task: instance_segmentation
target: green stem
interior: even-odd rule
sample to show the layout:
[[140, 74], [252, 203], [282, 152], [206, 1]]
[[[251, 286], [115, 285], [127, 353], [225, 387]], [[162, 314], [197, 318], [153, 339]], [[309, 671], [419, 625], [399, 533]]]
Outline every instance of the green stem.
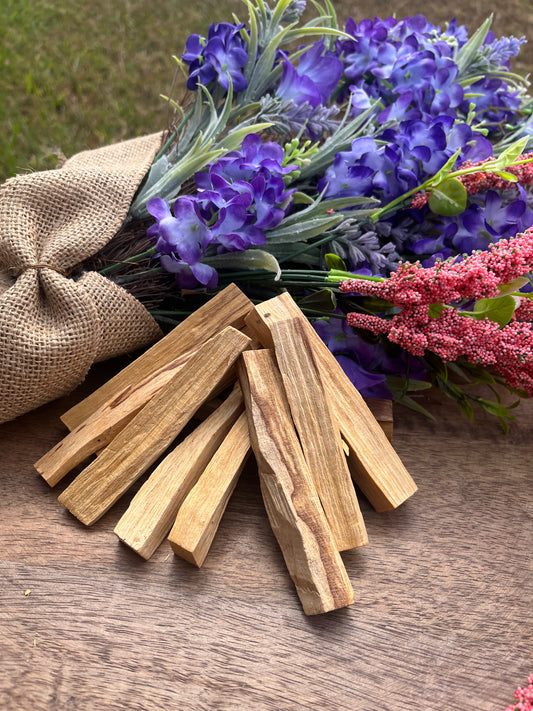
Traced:
[[118, 277], [116, 281], [117, 284], [122, 284], [129, 283], [141, 280], [148, 277], [160, 274], [165, 273], [165, 270], [161, 267], [155, 267], [151, 269], [131, 275], [126, 275]]
[[279, 264], [289, 261], [302, 254], [309, 250], [328, 242], [335, 238], [333, 235], [326, 235], [326, 236], [314, 242], [306, 244], [302, 248], [291, 254], [283, 258], [278, 259]]
[[374, 276], [367, 275], [355, 274], [339, 270], [330, 270], [326, 279], [327, 283], [334, 283], [338, 284], [341, 281], [346, 281], [354, 279], [358, 279], [367, 281], [382, 282], [388, 280], [384, 277]]
[[108, 274], [113, 272], [119, 269], [125, 265], [133, 264], [151, 256], [155, 255], [156, 251], [155, 247], [153, 247], [143, 252], [133, 256], [125, 260], [117, 262], [111, 265], [100, 270], [99, 271], [100, 274]]

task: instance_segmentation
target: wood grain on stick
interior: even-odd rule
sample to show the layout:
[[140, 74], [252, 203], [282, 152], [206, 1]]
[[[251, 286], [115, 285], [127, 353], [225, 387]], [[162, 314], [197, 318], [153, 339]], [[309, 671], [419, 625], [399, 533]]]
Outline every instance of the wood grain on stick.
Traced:
[[49, 485], [54, 486], [70, 471], [88, 457], [107, 446], [112, 440], [154, 395], [167, 385], [177, 372], [196, 351], [189, 351], [160, 368], [135, 385], [128, 385], [114, 397], [105, 403], [86, 420], [79, 425], [54, 447], [36, 462], [34, 466]]
[[199, 408], [223, 380], [233, 376], [235, 363], [240, 354], [251, 345], [250, 339], [232, 327], [228, 327], [201, 347], [175, 375], [168, 385], [148, 403], [112, 441], [99, 457], [80, 473], [58, 498], [83, 524], [90, 525], [100, 518], [167, 448]]
[[189, 562], [199, 567], [203, 564], [231, 495], [251, 450], [246, 413], [243, 412], [239, 417], [225, 438], [178, 511], [174, 525], [171, 530], [168, 539], [174, 552]]
[[227, 326], [238, 328], [244, 325], [244, 319], [253, 307], [251, 302], [236, 285], [231, 284], [188, 317], [168, 334], [111, 379], [86, 398], [63, 414], [61, 418], [65, 425], [71, 430], [75, 428], [106, 402], [114, 397], [126, 387], [135, 385], [179, 356], [198, 347]]
[[115, 534], [125, 543], [146, 559], [150, 558], [172, 527], [180, 506], [205, 469], [238, 417], [242, 413], [244, 405], [240, 387], [238, 383], [225, 401], [202, 423], [177, 446], [158, 466], [136, 494], [114, 530]]
[[377, 398], [364, 398], [365, 403], [374, 417], [377, 421], [390, 443], [393, 437], [393, 427], [394, 423], [393, 412], [393, 404], [392, 400]]
[[294, 427], [282, 380], [272, 350], [257, 350], [243, 355], [238, 367], [239, 377], [245, 400], [251, 441], [258, 466], [263, 498], [269, 519], [305, 613], [311, 615], [324, 613], [353, 603], [353, 590], [324, 513]]
[[318, 365], [304, 327], [299, 317], [283, 320], [275, 320], [270, 325], [276, 357], [293, 419], [301, 444], [303, 452], [339, 552], [368, 544], [366, 529], [344, 453], [338, 424], [333, 419]]
[[359, 393], [348, 378], [335, 358], [312, 327], [289, 294], [284, 293], [259, 305], [246, 319], [247, 324], [265, 346], [272, 347], [273, 343], [270, 327], [275, 321], [295, 317], [300, 319], [305, 328], [314, 354], [319, 365], [332, 408], [343, 438], [350, 450], [349, 465], [354, 480], [377, 511], [383, 511], [395, 508], [417, 491], [416, 485]]

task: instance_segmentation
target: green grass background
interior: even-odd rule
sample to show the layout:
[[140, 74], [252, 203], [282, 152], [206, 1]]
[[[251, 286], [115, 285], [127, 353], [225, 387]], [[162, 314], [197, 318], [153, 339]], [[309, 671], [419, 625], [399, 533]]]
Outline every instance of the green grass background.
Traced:
[[[240, 0], [203, 0], [199, 3], [180, 0], [101, 0], [62, 2], [58, 0], [0, 0], [0, 180], [17, 173], [54, 167], [59, 153], [68, 156], [80, 150], [159, 130], [168, 124], [167, 107], [158, 95], [169, 93], [174, 74], [173, 54], [181, 54], [187, 36], [192, 32], [205, 32], [211, 21], [231, 21], [232, 11], [246, 21], [247, 10]], [[508, 0], [495, 7], [478, 0], [425, 0], [362, 0], [354, 3], [343, 0], [333, 0], [340, 19], [344, 20], [351, 14], [356, 20], [376, 16], [385, 17], [395, 13], [400, 17], [422, 12], [432, 21], [441, 24], [455, 16], [472, 31], [493, 11], [495, 33], [531, 37], [514, 68], [525, 74], [533, 68], [533, 5], [530, 0]], [[181, 81], [173, 92], [177, 98], [184, 89]]]

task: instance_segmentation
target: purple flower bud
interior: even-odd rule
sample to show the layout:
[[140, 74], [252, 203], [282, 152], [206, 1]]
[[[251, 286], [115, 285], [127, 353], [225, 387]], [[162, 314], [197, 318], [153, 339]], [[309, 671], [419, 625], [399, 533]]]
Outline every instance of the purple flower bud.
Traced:
[[216, 24], [212, 23], [209, 28], [207, 39], [197, 34], [191, 35], [186, 42], [186, 51], [182, 56], [183, 61], [189, 65], [189, 77], [187, 83], [188, 89], [195, 90], [199, 82], [206, 85], [215, 80], [227, 91], [230, 79], [236, 92], [243, 91], [247, 85], [246, 79], [241, 71], [248, 59], [244, 41], [240, 34], [243, 24], [220, 23]]

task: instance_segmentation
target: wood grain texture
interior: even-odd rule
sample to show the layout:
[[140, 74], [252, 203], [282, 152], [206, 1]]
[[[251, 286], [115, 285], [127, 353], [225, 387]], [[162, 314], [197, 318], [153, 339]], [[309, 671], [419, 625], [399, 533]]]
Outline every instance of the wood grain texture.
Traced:
[[150, 399], [170, 382], [176, 373], [196, 351], [188, 351], [152, 373], [135, 385], [127, 385], [111, 399], [107, 401], [35, 463], [35, 468], [50, 486], [54, 486], [71, 470], [90, 456], [107, 446], [121, 430], [125, 427]]
[[267, 348], [273, 345], [270, 327], [271, 323], [291, 317], [299, 318], [307, 334], [323, 376], [324, 384], [330, 395], [330, 401], [343, 438], [349, 447], [351, 470], [354, 480], [377, 511], [383, 511], [396, 508], [416, 492], [416, 484], [359, 393], [347, 377], [339, 364], [299, 309], [289, 293], [284, 293], [260, 304], [245, 318], [248, 327]]
[[203, 345], [174, 376], [165, 389], [150, 400], [97, 458], [85, 468], [57, 499], [85, 525], [91, 525], [100, 518], [170, 445], [202, 404], [208, 400], [221, 383], [233, 378], [235, 362], [244, 349], [250, 347], [251, 339], [232, 327], [227, 327]]
[[251, 451], [246, 414], [243, 412], [228, 433], [178, 511], [176, 519], [168, 537], [169, 542], [175, 554], [200, 568], [204, 563], [225, 510], [245, 464]]
[[338, 424], [334, 420], [327, 393], [322, 380], [320, 368], [307, 335], [307, 330], [300, 318], [272, 320], [270, 326], [276, 359], [280, 370], [291, 413], [301, 444], [303, 453], [338, 550], [342, 551], [368, 544], [368, 537], [344, 453]]
[[389, 441], [392, 442], [393, 434], [393, 404], [392, 400], [377, 398], [365, 398], [365, 402], [374, 417], [377, 421]]
[[350, 605], [354, 598], [353, 590], [338, 550], [337, 542], [322, 507], [313, 478], [292, 420], [290, 406], [281, 373], [278, 369], [274, 352], [269, 350], [258, 350], [250, 357], [244, 357], [239, 364], [239, 378], [245, 399], [251, 441], [258, 466], [263, 498], [268, 516], [306, 615], [321, 614]]
[[357, 597], [354, 605], [319, 617], [305, 617], [265, 513], [256, 470], [247, 466], [227, 507], [209, 556], [200, 570], [175, 557], [166, 543], [146, 562], [118, 541], [112, 530], [129, 503], [129, 492], [90, 530], [80, 525], [57, 503], [56, 495], [35, 471], [32, 464], [65, 434], [59, 416], [127, 364], [125, 358], [96, 366], [77, 392], [0, 427], [0, 704], [1, 711], [71, 711], [159, 711], [163, 708], [191, 711], [374, 711], [389, 700], [395, 711], [477, 709], [481, 711], [502, 711], [533, 668], [531, 637], [533, 518], [531, 443], [532, 401], [521, 404], [507, 438], [495, 420], [479, 412], [471, 425], [445, 396], [421, 399], [437, 418], [435, 423], [403, 408], [395, 407], [395, 447], [419, 486], [419, 492], [398, 509], [377, 514], [363, 498], [361, 502], [371, 545], [342, 554]]
[[117, 536], [145, 559], [150, 558], [169, 532], [176, 518], [179, 508], [194, 486], [243, 410], [244, 404], [241, 390], [238, 384], [223, 403], [202, 423], [170, 452], [157, 467], [133, 498], [129, 507], [118, 523], [114, 531]]
[[228, 325], [237, 328], [244, 326], [244, 318], [251, 310], [252, 304], [236, 285], [230, 284], [227, 288], [220, 292], [177, 326], [168, 334], [141, 355], [115, 376], [62, 415], [61, 419], [70, 430], [76, 428], [106, 402], [115, 397], [127, 387], [134, 387], [154, 372], [188, 351], [196, 349]]

